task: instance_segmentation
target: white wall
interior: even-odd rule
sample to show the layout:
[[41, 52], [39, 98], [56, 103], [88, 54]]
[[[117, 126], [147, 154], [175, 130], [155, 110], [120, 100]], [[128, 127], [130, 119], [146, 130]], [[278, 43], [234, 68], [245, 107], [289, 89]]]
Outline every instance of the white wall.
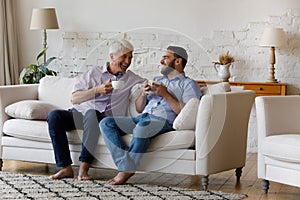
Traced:
[[269, 15], [280, 15], [290, 8], [300, 7], [300, 2], [297, 0], [246, 0], [189, 0], [129, 0], [125, 1], [119, 0], [25, 0], [14, 0], [16, 4], [16, 9], [19, 31], [20, 68], [33, 62], [37, 54], [42, 48], [42, 31], [37, 31], [29, 30], [30, 19], [32, 8], [39, 7], [56, 7], [61, 29], [48, 31], [48, 42], [49, 46], [48, 55], [56, 56], [61, 48], [61, 34], [65, 31], [87, 31], [91, 32], [112, 31], [119, 31], [124, 32], [133, 29], [144, 27], [158, 27], [175, 30], [187, 35], [195, 39], [203, 37], [211, 37], [213, 30], [239, 30], [245, 27], [249, 22], [265, 20]]

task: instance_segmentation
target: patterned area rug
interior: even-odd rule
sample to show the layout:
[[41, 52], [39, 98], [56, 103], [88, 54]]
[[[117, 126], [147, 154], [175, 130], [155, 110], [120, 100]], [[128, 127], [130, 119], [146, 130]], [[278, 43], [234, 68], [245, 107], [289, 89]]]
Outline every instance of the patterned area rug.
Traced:
[[180, 200], [195, 199], [212, 199], [233, 200], [242, 199], [248, 196], [241, 194], [237, 194], [225, 193], [217, 191], [208, 191], [196, 190], [174, 187], [159, 186], [143, 184], [129, 184], [117, 186], [111, 186], [100, 180], [84, 181], [78, 181], [75, 179], [49, 180], [47, 176], [24, 174], [17, 174], [6, 172], [0, 172], [0, 199], [49, 199], [58, 200], [73, 199], [92, 200], [100, 199], [109, 200], [113, 199], [120, 200], [130, 199], [137, 200], [141, 199], [145, 200], [164, 199], [176, 199]]

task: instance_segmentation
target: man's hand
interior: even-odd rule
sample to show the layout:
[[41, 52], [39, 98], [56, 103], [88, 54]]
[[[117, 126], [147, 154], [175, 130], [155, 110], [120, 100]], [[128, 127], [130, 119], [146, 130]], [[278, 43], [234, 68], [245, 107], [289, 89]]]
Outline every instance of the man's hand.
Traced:
[[163, 97], [167, 97], [165, 96], [169, 94], [169, 93], [166, 86], [164, 84], [160, 83], [158, 83], [154, 82], [151, 87], [151, 92], [154, 92], [155, 93], [159, 96], [165, 98]]
[[159, 96], [165, 99], [165, 100], [176, 114], [179, 114], [181, 110], [184, 106], [184, 103], [181, 102], [168, 91], [166, 86], [162, 83], [160, 83], [154, 82], [151, 87], [151, 91], [155, 93]]
[[111, 93], [113, 89], [111, 81], [111, 79], [110, 79], [105, 83], [104, 83], [101, 85], [96, 87], [96, 90], [97, 94], [106, 94]]
[[147, 79], [143, 84], [143, 88], [142, 95], [145, 96], [148, 94], [149, 94], [153, 93], [151, 91], [151, 85], [150, 87], [149, 83]]
[[91, 88], [92, 89], [85, 90], [81, 90], [77, 91], [72, 94], [71, 103], [74, 104], [79, 104], [88, 100], [94, 98], [99, 95], [102, 94], [107, 94], [111, 92], [112, 92], [113, 89], [111, 84], [111, 80], [108, 80], [107, 82], [99, 86]]
[[159, 96], [163, 97], [168, 93], [167, 89], [162, 83], [154, 81], [145, 81], [144, 83], [143, 92], [143, 96], [146, 96], [148, 94], [155, 93]]

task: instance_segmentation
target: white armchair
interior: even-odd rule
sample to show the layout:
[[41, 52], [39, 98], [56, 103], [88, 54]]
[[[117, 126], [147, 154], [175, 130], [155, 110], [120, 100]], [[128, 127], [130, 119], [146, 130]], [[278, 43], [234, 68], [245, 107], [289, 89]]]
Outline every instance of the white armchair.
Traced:
[[258, 137], [258, 178], [262, 179], [262, 188], [266, 194], [269, 188], [269, 181], [272, 181], [300, 187], [300, 96], [268, 96], [264, 97], [256, 97], [256, 102]]

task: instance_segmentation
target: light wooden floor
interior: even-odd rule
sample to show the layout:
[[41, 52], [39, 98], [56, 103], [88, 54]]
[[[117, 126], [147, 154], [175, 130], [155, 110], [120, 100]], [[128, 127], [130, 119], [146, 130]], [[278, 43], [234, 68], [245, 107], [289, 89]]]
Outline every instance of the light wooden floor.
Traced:
[[[236, 182], [234, 170], [229, 171], [209, 176], [209, 190], [220, 190], [224, 192], [230, 192], [246, 194], [249, 195], [247, 199], [274, 200], [300, 200], [300, 188], [285, 185], [272, 182], [270, 182], [270, 186], [269, 193], [266, 195], [262, 192], [259, 179], [257, 179], [257, 154], [248, 154], [245, 169], [244, 167], [240, 183], [238, 185]], [[183, 187], [202, 190], [199, 177], [195, 176], [180, 175], [157, 173], [139, 173], [132, 177], [128, 182], [143, 183], [161, 185], [165, 185]], [[33, 174], [48, 175], [52, 174], [57, 171], [55, 165], [50, 165], [17, 161], [4, 160], [3, 171], [6, 171], [22, 173], [29, 173]], [[115, 175], [116, 171], [112, 170], [92, 169], [90, 171], [90, 175], [95, 179], [107, 180]]]

